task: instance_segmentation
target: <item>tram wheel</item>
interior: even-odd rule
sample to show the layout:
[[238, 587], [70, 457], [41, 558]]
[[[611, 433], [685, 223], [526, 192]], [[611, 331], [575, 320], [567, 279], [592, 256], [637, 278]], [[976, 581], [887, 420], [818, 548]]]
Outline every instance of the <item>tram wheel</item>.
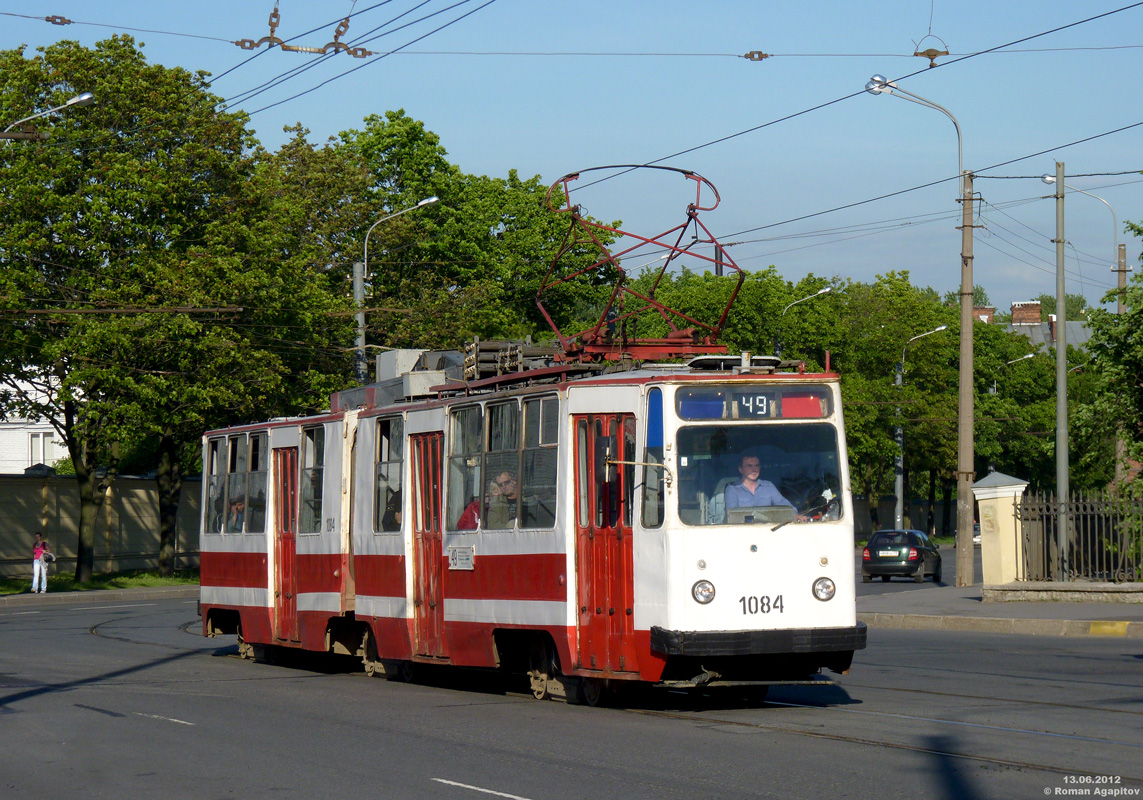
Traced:
[[594, 708], [599, 706], [605, 695], [605, 683], [603, 679], [595, 678], [582, 678], [576, 692], [577, 698], [581, 704]]
[[529, 669], [527, 673], [532, 694], [536, 700], [547, 700], [553, 697], [552, 686], [553, 678], [558, 672], [546, 641], [541, 641], [534, 644], [529, 655]]
[[406, 683], [412, 683], [415, 678], [415, 666], [413, 662], [409, 661], [404, 661], [382, 660], [381, 664], [383, 668], [385, 676], [390, 680], [399, 681]]
[[376, 649], [373, 642], [372, 636], [367, 632], [365, 632], [362, 644], [362, 658], [364, 673], [370, 678], [383, 676], [387, 673], [383, 664], [377, 657]]
[[254, 660], [254, 646], [249, 643], [244, 641], [240, 632], [237, 637], [238, 647], [238, 651], [239, 657], [245, 660]]

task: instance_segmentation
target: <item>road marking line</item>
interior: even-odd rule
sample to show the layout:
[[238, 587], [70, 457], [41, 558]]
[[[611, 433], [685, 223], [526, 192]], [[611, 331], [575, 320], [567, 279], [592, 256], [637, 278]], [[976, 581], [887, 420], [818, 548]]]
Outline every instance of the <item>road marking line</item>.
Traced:
[[138, 604], [119, 605], [109, 606], [102, 606], [82, 607], [70, 608], [71, 611], [86, 610], [101, 610], [123, 608], [128, 608], [152, 606], [156, 605], [156, 603], [142, 603]]
[[1104, 636], [1126, 636], [1128, 627], [1128, 621], [1091, 621], [1089, 628], [1089, 635]]
[[138, 712], [133, 712], [138, 716], [167, 721], [190, 726], [195, 726], [195, 723], [180, 720], [172, 718], [163, 717], [158, 715], [146, 714]]
[[505, 798], [512, 800], [528, 800], [530, 799], [516, 795], [504, 793], [492, 790], [438, 778], [433, 778], [430, 780], [448, 785], [464, 788], [483, 793]]

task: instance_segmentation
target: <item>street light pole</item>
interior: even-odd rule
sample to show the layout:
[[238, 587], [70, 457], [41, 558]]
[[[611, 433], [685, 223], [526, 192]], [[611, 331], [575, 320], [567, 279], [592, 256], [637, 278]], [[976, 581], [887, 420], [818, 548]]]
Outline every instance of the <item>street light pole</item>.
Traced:
[[958, 409], [957, 514], [956, 558], [958, 587], [972, 586], [974, 555], [972, 541], [973, 499], [971, 489], [974, 473], [973, 312], [973, 175], [963, 169], [963, 144], [960, 126], [955, 117], [943, 106], [903, 89], [879, 75], [874, 75], [864, 88], [871, 94], [890, 94], [941, 112], [951, 120], [956, 130], [958, 143], [958, 172], [960, 179], [962, 214], [961, 288], [960, 293], [960, 343]]
[[35, 132], [21, 132], [11, 133], [12, 129], [25, 123], [71, 107], [81, 107], [93, 105], [95, 98], [91, 92], [85, 92], [71, 98], [63, 104], [56, 106], [21, 119], [7, 126], [0, 134], [0, 139], [14, 140], [25, 139], [47, 139], [47, 134]]
[[[1118, 292], [1117, 315], [1125, 314], [1126, 273], [1129, 269], [1126, 264], [1126, 245], [1118, 243], [1118, 226], [1117, 215], [1109, 202], [1095, 194], [1074, 187], [1063, 182], [1064, 189], [1080, 193], [1098, 200], [1107, 207], [1113, 218], [1113, 242], [1115, 249], [1115, 259], [1112, 271], [1118, 273]], [[1115, 465], [1115, 481], [1117, 485], [1123, 481], [1126, 456], [1124, 435], [1117, 433]], [[1041, 179], [1047, 185], [1057, 185], [1057, 197], [1061, 196], [1056, 175], [1044, 174]], [[1057, 321], [1062, 319], [1057, 308]], [[1058, 280], [1062, 280], [1062, 271], [1058, 276]], [[1062, 223], [1059, 236], [1062, 238]], [[1061, 207], [1058, 213], [1063, 213]]]
[[787, 305], [780, 314], [778, 330], [775, 340], [775, 355], [781, 358], [782, 352], [782, 342], [781, 335], [784, 315], [793, 306], [824, 294], [831, 292], [832, 286], [826, 286], [813, 294], [795, 301]]
[[368, 272], [368, 248], [369, 236], [379, 224], [428, 205], [439, 202], [439, 197], [432, 196], [422, 200], [413, 206], [383, 217], [374, 222], [368, 230], [364, 241], [364, 261], [353, 263], [353, 281], [354, 303], [358, 310], [355, 315], [356, 331], [355, 354], [355, 380], [360, 385], [365, 385], [368, 381], [368, 374], [366, 356], [364, 298], [364, 282]]
[[[895, 459], [895, 528], [899, 530], [903, 528], [904, 460], [904, 453], [903, 430], [900, 419], [901, 411], [899, 403], [896, 410], [897, 422], [895, 429], [895, 440], [897, 447]], [[933, 330], [920, 334], [909, 339], [902, 348], [902, 360], [896, 364], [895, 373], [895, 384], [899, 394], [903, 381], [904, 366], [907, 346], [914, 341], [924, 337], [947, 329], [947, 325], [941, 325]]]

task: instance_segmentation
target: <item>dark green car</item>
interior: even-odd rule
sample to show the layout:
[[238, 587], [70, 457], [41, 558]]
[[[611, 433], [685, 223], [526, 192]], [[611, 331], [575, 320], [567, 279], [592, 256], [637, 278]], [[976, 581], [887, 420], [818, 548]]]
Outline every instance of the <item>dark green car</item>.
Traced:
[[888, 582], [892, 576], [910, 577], [917, 583], [923, 582], [925, 576], [930, 575], [937, 584], [942, 581], [942, 563], [938, 545], [920, 530], [883, 530], [874, 532], [870, 537], [862, 555], [862, 581], [868, 583], [875, 576], [880, 576], [883, 581]]

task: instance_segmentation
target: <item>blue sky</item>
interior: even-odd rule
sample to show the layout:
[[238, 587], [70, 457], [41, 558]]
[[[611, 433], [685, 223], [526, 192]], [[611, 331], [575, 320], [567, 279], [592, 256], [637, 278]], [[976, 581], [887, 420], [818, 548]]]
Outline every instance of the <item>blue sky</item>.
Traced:
[[[318, 48], [333, 40], [335, 23], [353, 9], [347, 44], [380, 25], [392, 33], [362, 45], [387, 56], [328, 58], [271, 50], [245, 51], [231, 42], [266, 37], [273, 0], [92, 3], [71, 0], [0, 0], [0, 48], [43, 46], [67, 37], [89, 45], [119, 30], [137, 37], [152, 62], [211, 72], [216, 93], [252, 114], [252, 126], [267, 148], [282, 144], [282, 126], [301, 122], [317, 142], [360, 124], [365, 115], [401, 108], [439, 135], [453, 162], [466, 172], [503, 177], [512, 169], [552, 181], [564, 174], [598, 165], [645, 163], [690, 150], [658, 163], [698, 171], [720, 189], [722, 205], [702, 218], [745, 270], [773, 266], [790, 281], [810, 273], [867, 281], [890, 270], [909, 270], [914, 283], [945, 293], [959, 288], [960, 247], [956, 132], [943, 113], [861, 89], [876, 72], [949, 110], [961, 124], [965, 167], [978, 173], [976, 188], [985, 201], [976, 231], [975, 278], [999, 310], [1055, 289], [1055, 191], [1037, 178], [1064, 161], [1069, 185], [1096, 194], [1112, 205], [1130, 265], [1139, 263], [1140, 239], [1121, 232], [1124, 220], [1143, 221], [1143, 125], [1104, 135], [1143, 122], [1143, 4], [1076, 26], [1072, 23], [1129, 6], [1129, 2], [995, 2], [927, 0], [873, 4], [808, 0], [794, 5], [751, 1], [423, 0], [311, 2], [280, 0], [278, 37]], [[575, 197], [592, 215], [645, 235], [679, 224], [694, 190], [675, 174], [638, 172], [583, 188]], [[1113, 217], [1104, 203], [1070, 192], [1066, 200], [1067, 290], [1096, 303], [1113, 284]], [[935, 70], [913, 55], [917, 43], [951, 51]], [[245, 94], [278, 75], [314, 65], [254, 97]], [[1068, 25], [1074, 26], [988, 54], [960, 58]], [[874, 202], [863, 201], [942, 180], [939, 184]], [[56, 14], [75, 21], [62, 27], [42, 20]], [[756, 62], [740, 57], [751, 50], [773, 56]]]

